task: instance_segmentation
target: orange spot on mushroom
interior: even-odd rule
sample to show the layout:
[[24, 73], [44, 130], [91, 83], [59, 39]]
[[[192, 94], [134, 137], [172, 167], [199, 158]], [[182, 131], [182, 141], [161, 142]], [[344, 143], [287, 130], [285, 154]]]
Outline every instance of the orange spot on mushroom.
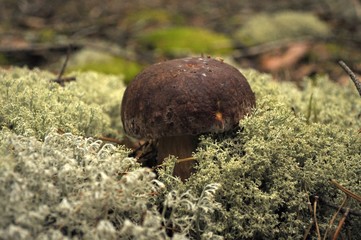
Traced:
[[219, 111], [218, 110], [215, 114], [215, 120], [221, 124], [221, 129], [224, 129], [224, 123], [223, 114]]

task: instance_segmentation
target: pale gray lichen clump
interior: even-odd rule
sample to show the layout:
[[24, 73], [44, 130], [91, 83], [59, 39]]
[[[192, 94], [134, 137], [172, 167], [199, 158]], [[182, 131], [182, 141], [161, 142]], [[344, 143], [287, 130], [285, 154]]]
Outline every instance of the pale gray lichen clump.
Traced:
[[235, 34], [235, 39], [241, 43], [250, 46], [275, 41], [279, 41], [293, 39], [301, 39], [307, 37], [311, 37], [315, 38], [320, 37], [326, 37], [330, 32], [327, 24], [319, 19], [314, 15], [309, 13], [293, 11], [280, 11], [273, 13], [260, 13], [250, 17], [247, 21], [245, 21], [239, 30]]
[[[353, 86], [342, 86], [331, 83], [326, 77], [319, 76], [305, 81], [301, 90], [290, 84], [276, 83], [268, 76], [252, 71], [243, 71], [257, 96], [257, 106], [251, 115], [241, 121], [239, 129], [227, 133], [201, 136], [199, 148], [194, 155], [198, 162], [197, 171], [185, 184], [171, 175], [175, 158], [171, 156], [158, 173], [159, 177], [146, 168], [142, 168], [134, 159], [128, 157], [129, 150], [122, 146], [117, 147], [89, 137], [105, 133], [122, 134], [113, 130], [118, 117], [114, 112], [119, 105], [124, 86], [115, 79], [104, 80], [104, 76], [92, 73], [77, 75], [77, 81], [63, 88], [47, 81], [55, 76], [38, 70], [15, 69], [1, 71], [0, 88], [1, 113], [0, 154], [0, 239], [218, 239], [301, 239], [313, 220], [308, 208], [308, 198], [319, 197], [317, 213], [321, 234], [325, 233], [329, 221], [335, 211], [330, 205], [339, 206], [344, 194], [329, 183], [329, 179], [334, 179], [357, 194], [361, 193], [360, 177], [361, 173], [361, 140], [358, 131], [361, 127], [358, 117], [361, 111], [361, 100]], [[361, 221], [359, 216], [350, 214], [345, 226], [353, 238], [360, 238]], [[348, 206], [355, 211], [360, 211], [361, 205], [351, 199]], [[70, 133], [60, 134], [58, 128]], [[314, 239], [318, 236], [311, 230]], [[80, 107], [83, 115], [79, 116]]]
[[[70, 132], [88, 136], [92, 136], [111, 133], [116, 134], [115, 127], [119, 127], [119, 101], [121, 101], [122, 93], [125, 88], [121, 78], [93, 73], [75, 74], [77, 81], [69, 83], [64, 87], [50, 80], [56, 78], [56, 76], [47, 72], [36, 70], [32, 70], [15, 68], [9, 70], [1, 69], [0, 72], [0, 126], [9, 128], [16, 133], [27, 136], [34, 136], [38, 138], [43, 138], [50, 129], [57, 129], [64, 132]], [[114, 126], [110, 126], [112, 122]]]
[[[175, 235], [179, 239], [184, 239], [187, 234], [195, 229], [195, 223], [206, 218], [202, 213], [216, 209], [218, 205], [213, 199], [214, 192], [218, 188], [217, 184], [211, 184], [205, 187], [199, 198], [189, 192], [180, 193], [176, 191], [164, 192], [165, 187], [163, 183], [155, 179], [155, 174], [148, 169], [139, 167], [134, 158], [127, 158], [129, 151], [123, 147], [116, 147], [91, 138], [85, 138], [69, 134], [60, 135], [51, 131], [42, 142], [32, 137], [23, 137], [5, 130], [0, 132], [1, 143], [0, 148], [1, 159], [0, 170], [0, 206], [2, 210], [0, 214], [0, 239], [115, 239], [131, 237], [138, 239], [167, 239], [166, 229], [163, 224], [177, 229], [181, 232]], [[165, 200], [161, 205], [156, 204], [160, 198]], [[164, 207], [164, 211], [159, 211], [158, 206]], [[213, 234], [202, 230], [202, 234]]]
[[[1, 116], [0, 147], [0, 239], [114, 239], [125, 238], [148, 239], [163, 239], [170, 238], [167, 234], [168, 228], [174, 228], [178, 232], [173, 234], [173, 239], [184, 239], [193, 232], [205, 237], [215, 235], [206, 228], [196, 228], [198, 222], [204, 222], [208, 215], [203, 213], [213, 212], [220, 205], [213, 200], [214, 192], [218, 189], [218, 184], [208, 184], [199, 196], [188, 191], [179, 192], [175, 189], [166, 193], [164, 184], [155, 179], [156, 175], [147, 168], [141, 168], [134, 158], [128, 158], [129, 150], [122, 146], [118, 147], [92, 138], [85, 138], [79, 135], [100, 135], [106, 133], [111, 127], [110, 119], [119, 121], [119, 106], [124, 87], [119, 78], [91, 73], [77, 74], [77, 81], [62, 87], [48, 81], [56, 76], [38, 70], [14, 69], [2, 70], [0, 82], [5, 95], [1, 94], [2, 111]], [[58, 129], [74, 133], [58, 134]], [[39, 123], [43, 119], [50, 120]]]
[[[251, 115], [239, 123], [241, 127], [238, 131], [220, 135], [203, 136], [198, 150], [194, 155], [198, 162], [197, 172], [184, 184], [179, 184], [180, 188], [198, 190], [207, 183], [216, 182], [222, 185], [215, 199], [223, 206], [213, 217], [212, 222], [216, 222], [212, 230], [228, 239], [301, 239], [313, 220], [308, 208], [308, 199], [318, 195], [323, 202], [318, 204], [318, 219], [322, 234], [324, 234], [335, 211], [329, 204], [339, 206], [344, 196], [342, 192], [330, 184], [329, 179], [335, 179], [355, 193], [361, 193], [360, 177], [361, 171], [361, 140], [357, 129], [361, 127], [357, 117], [361, 110], [361, 100], [353, 86], [343, 87], [332, 83], [325, 77], [320, 76], [313, 80], [306, 80], [302, 92], [290, 83], [275, 83], [269, 76], [250, 71], [243, 72], [256, 93], [257, 107]], [[361, 217], [351, 217], [352, 224], [346, 225], [353, 237], [360, 236]], [[168, 169], [161, 172], [160, 180], [172, 186], [177, 183], [169, 178], [162, 178], [164, 174], [172, 172], [172, 164], [167, 162]], [[355, 201], [350, 201], [351, 209], [360, 210], [361, 205]], [[316, 236], [314, 230], [311, 235]]]
[[[357, 118], [361, 108], [361, 100], [352, 85], [343, 87], [331, 83], [324, 77], [318, 77], [307, 84], [301, 92], [289, 84], [275, 84], [269, 77], [253, 72], [245, 73], [257, 95], [257, 107], [252, 115], [241, 121], [241, 129], [235, 133], [222, 136], [204, 136], [195, 155], [199, 162], [198, 171], [186, 184], [188, 188], [195, 189], [212, 180], [223, 185], [216, 199], [221, 202], [223, 207], [218, 216], [220, 221], [217, 226], [227, 238], [244, 238], [281, 239], [285, 238], [298, 239], [304, 234], [312, 219], [307, 205], [308, 199], [318, 195], [324, 202], [318, 204], [318, 215], [322, 234], [336, 209], [326, 206], [326, 202], [338, 206], [345, 195], [330, 184], [329, 179], [335, 179], [357, 194], [361, 193], [360, 177], [361, 171], [361, 141], [358, 132], [360, 125]], [[352, 218], [352, 224], [348, 225], [353, 237], [360, 236], [361, 218]], [[351, 201], [351, 208], [360, 210], [361, 204]], [[309, 99], [312, 94], [314, 99], [310, 103]]]

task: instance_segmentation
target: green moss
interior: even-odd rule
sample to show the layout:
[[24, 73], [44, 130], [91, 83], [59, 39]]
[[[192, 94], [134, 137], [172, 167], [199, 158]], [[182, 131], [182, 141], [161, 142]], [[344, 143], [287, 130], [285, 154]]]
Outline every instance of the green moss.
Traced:
[[69, 62], [69, 66], [68, 71], [80, 71], [82, 72], [93, 71], [110, 75], [116, 75], [123, 76], [126, 83], [128, 83], [139, 73], [142, 68], [138, 63], [132, 61], [126, 60], [122, 58], [113, 56], [104, 52], [89, 49], [85, 49], [80, 51], [72, 57]]
[[47, 28], [45, 28], [40, 31], [39, 30], [38, 37], [38, 41], [44, 43], [54, 42], [57, 36], [57, 34], [53, 29]]
[[[2, 106], [0, 110], [0, 124], [1, 128], [5, 127], [10, 129], [15, 133], [27, 136], [34, 136], [40, 139], [42, 139], [50, 129], [58, 129], [62, 131], [89, 136], [102, 135], [106, 135], [115, 131], [111, 126], [111, 117], [115, 108], [119, 106], [124, 86], [120, 78], [97, 74], [79, 74], [77, 81], [63, 87], [49, 80], [56, 78], [54, 75], [43, 71], [14, 68], [9, 70], [0, 70], [0, 105]], [[114, 93], [110, 95], [109, 101], [107, 98], [107, 91], [111, 88]], [[117, 97], [114, 96], [118, 93]]]
[[122, 27], [129, 31], [133, 33], [137, 33], [151, 28], [162, 27], [167, 27], [175, 24], [176, 25], [183, 23], [184, 21], [182, 17], [178, 15], [174, 14], [167, 10], [161, 9], [145, 9], [129, 13], [122, 22]]
[[158, 53], [174, 56], [180, 56], [193, 53], [216, 54], [227, 54], [231, 52], [232, 48], [232, 44], [230, 39], [222, 34], [213, 32], [209, 30], [199, 28], [187, 27], [174, 27], [172, 28], [167, 28], [157, 29], [143, 34], [139, 36], [139, 43], [143, 46], [155, 48]]
[[284, 11], [272, 14], [262, 13], [252, 17], [247, 21], [243, 25], [235, 34], [236, 40], [248, 46], [250, 46], [272, 41], [287, 39], [307, 37], [323, 37], [328, 35], [329, 29], [326, 24], [310, 13], [306, 13], [289, 11]]
[[0, 54], [0, 65], [5, 65], [9, 64], [9, 60], [7, 58], [4, 54]]
[[[357, 116], [361, 108], [361, 101], [352, 85], [346, 88], [334, 84], [324, 77], [318, 77], [316, 81], [308, 80], [302, 92], [291, 84], [281, 84], [273, 82], [269, 76], [250, 71], [244, 72], [257, 96], [257, 107], [252, 115], [241, 121], [239, 130], [219, 135], [202, 136], [199, 148], [194, 155], [198, 162], [197, 171], [185, 185], [170, 177], [173, 161], [167, 162], [165, 170], [160, 171], [160, 179], [171, 188], [188, 189], [201, 192], [204, 185], [210, 182], [216, 182], [222, 185], [215, 199], [221, 204], [221, 208], [210, 218], [212, 223], [218, 222], [209, 229], [229, 239], [298, 239], [302, 237], [312, 220], [308, 207], [308, 199], [318, 195], [323, 202], [318, 204], [318, 219], [322, 235], [326, 231], [327, 225], [335, 211], [326, 204], [339, 205], [344, 194], [329, 183], [329, 179], [336, 179], [353, 192], [360, 194], [361, 190], [359, 179], [361, 171], [361, 140], [357, 131], [360, 126]], [[306, 116], [309, 109], [309, 98], [312, 93], [317, 109], [317, 123], [312, 116], [308, 122]], [[352, 237], [358, 238], [361, 221], [357, 218], [348, 227]], [[361, 205], [355, 201], [351, 201], [349, 207], [358, 211]], [[314, 231], [311, 235], [316, 236]]]
[[80, 65], [81, 66], [71, 68], [72, 70], [86, 72], [91, 71], [95, 71], [100, 73], [116, 75], [124, 75], [124, 80], [127, 84], [128, 83], [138, 74], [141, 69], [140, 65], [134, 62], [129, 61], [119, 58], [114, 57], [106, 61], [98, 62], [94, 61], [92, 63], [91, 60], [88, 64]]
[[[257, 96], [257, 106], [247, 118], [240, 121], [240, 127], [236, 130], [221, 134], [201, 135], [199, 147], [194, 155], [198, 163], [196, 171], [185, 184], [171, 175], [176, 157], [167, 158], [157, 178], [149, 169], [141, 168], [134, 159], [127, 157], [129, 151], [122, 146], [116, 147], [91, 138], [86, 138], [68, 133], [62, 135], [50, 130], [40, 130], [33, 127], [39, 119], [49, 116], [50, 122], [40, 129], [47, 129], [51, 126], [58, 127], [60, 119], [76, 133], [82, 133], [80, 126], [86, 126], [78, 111], [87, 112], [94, 108], [99, 119], [105, 116], [107, 130], [111, 124], [109, 119], [120, 115], [113, 112], [119, 104], [123, 88], [119, 78], [92, 73], [78, 73], [76, 82], [68, 84], [63, 88], [48, 81], [54, 75], [39, 70], [14, 69], [1, 71], [0, 86], [1, 122], [7, 126], [0, 131], [0, 205], [0, 234], [6, 239], [66, 238], [102, 239], [170, 239], [169, 233], [176, 239], [301, 239], [313, 220], [307, 205], [318, 195], [317, 214], [320, 231], [323, 236], [335, 210], [330, 205], [339, 206], [345, 195], [330, 183], [328, 179], [333, 179], [360, 196], [361, 152], [361, 139], [358, 131], [361, 127], [359, 120], [361, 101], [352, 83], [347, 86], [337, 85], [324, 76], [306, 79], [301, 89], [289, 83], [277, 83], [269, 76], [249, 70], [244, 72]], [[351, 212], [342, 231], [356, 239], [360, 238], [361, 219]], [[348, 205], [352, 211], [360, 211], [361, 204], [350, 198]], [[102, 129], [101, 121], [96, 121], [97, 130]], [[315, 231], [311, 229], [312, 238], [317, 239]], [[333, 230], [338, 223], [339, 217], [333, 225]], [[12, 129], [7, 123], [12, 119]], [[74, 102], [78, 103], [78, 108], [73, 106]]]

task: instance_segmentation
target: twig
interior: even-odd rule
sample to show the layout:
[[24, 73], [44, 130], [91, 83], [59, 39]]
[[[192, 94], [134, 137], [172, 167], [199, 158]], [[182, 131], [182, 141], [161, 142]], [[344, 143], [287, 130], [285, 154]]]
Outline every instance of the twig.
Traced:
[[[340, 206], [338, 205], [333, 204], [324, 200], [325, 199], [319, 198], [319, 204], [323, 204], [331, 208], [336, 210], [336, 211], [338, 210]], [[350, 209], [349, 211], [349, 215], [358, 216], [356, 217], [361, 217], [361, 211], [352, 210]], [[345, 207], [343, 207], [340, 209], [340, 213], [342, 213], [342, 214], [346, 211]]]
[[190, 161], [194, 161], [197, 159], [193, 157], [187, 157], [189, 158], [185, 158], [179, 159], [175, 162], [178, 163], [180, 163]]
[[[306, 240], [311, 231], [311, 229], [313, 225], [313, 221], [312, 221], [307, 228], [304, 234], [303, 239], [304, 240]], [[310, 214], [313, 215], [313, 211], [311, 202], [310, 197], [307, 193], [307, 197], [308, 201], [307, 204]]]
[[70, 77], [62, 78], [63, 74], [64, 74], [68, 61], [69, 61], [70, 51], [71, 46], [69, 46], [67, 51], [66, 58], [58, 75], [56, 79], [50, 80], [57, 83], [62, 86], [64, 86], [66, 82], [69, 82], [74, 81], [77, 79], [74, 77]]
[[313, 225], [313, 223], [310, 223], [305, 232], [303, 238], [303, 240], [306, 240], [311, 231], [311, 229]]
[[321, 236], [318, 223], [317, 218], [317, 210], [316, 212], [317, 208], [318, 196], [315, 196], [315, 199], [313, 209], [313, 218], [317, 234], [317, 239], [320, 240], [321, 240]]
[[61, 79], [63, 74], [64, 74], [65, 70], [66, 67], [69, 60], [70, 52], [70, 48], [68, 48], [65, 60], [59, 73], [57, 79]]
[[361, 202], [361, 196], [358, 195], [352, 192], [344, 187], [335, 180], [333, 179], [331, 179], [330, 182], [339, 189], [343, 192], [348, 196], [360, 202]]
[[[326, 240], [328, 232], [331, 228], [337, 216], [341, 210], [345, 205], [349, 197], [346, 194], [345, 200], [344, 198], [341, 204], [338, 208], [336, 212], [334, 214], [329, 223], [329, 225], [325, 232], [323, 240]], [[349, 211], [349, 208], [347, 208], [346, 211]]]
[[74, 77], [64, 77], [66, 78], [56, 79], [50, 80], [52, 81], [59, 84], [59, 85], [64, 86], [65, 84], [65, 83], [69, 82], [76, 81], [76, 78]]
[[121, 145], [125, 143], [124, 142], [120, 140], [113, 138], [106, 137], [102, 136], [96, 138], [103, 141], [104, 141], [113, 143]]
[[346, 64], [346, 63], [341, 60], [341, 61], [338, 62], [339, 64], [349, 76], [355, 85], [358, 92], [361, 97], [361, 83], [354, 73]]
[[128, 157], [133, 157], [137, 159], [137, 162], [141, 163], [143, 167], [148, 167], [153, 169], [157, 167], [157, 157], [156, 142], [152, 141], [147, 141], [142, 144], [134, 149], [131, 153], [128, 154]]
[[[340, 190], [345, 193], [346, 197], [345, 199], [334, 216], [333, 215], [332, 222], [330, 222], [330, 226], [331, 225], [339, 211], [345, 204], [348, 198], [352, 198], [360, 202], [361, 202], [361, 196], [358, 195], [352, 192], [346, 188], [344, 187], [335, 180], [334, 179], [330, 179], [330, 181], [334, 186]], [[348, 215], [350, 211], [350, 208], [346, 208], [346, 210], [343, 215], [340, 221], [332, 238], [333, 240], [337, 240], [340, 233]]]
[[72, 43], [71, 45], [67, 44], [60, 44], [56, 45], [52, 44], [33, 44], [28, 46], [22, 47], [2, 46], [0, 46], [0, 53], [3, 54], [7, 55], [9, 54], [16, 55], [20, 53], [34, 53], [41, 54], [49, 52], [59, 52], [63, 53], [65, 51], [70, 48], [73, 50], [75, 50], [79, 49], [83, 47], [83, 45], [76, 43]]
[[347, 208], [345, 213], [344, 213], [342, 218], [341, 219], [335, 232], [332, 239], [335, 240], [337, 240], [340, 233], [344, 224], [346, 219], [349, 212], [349, 208]]

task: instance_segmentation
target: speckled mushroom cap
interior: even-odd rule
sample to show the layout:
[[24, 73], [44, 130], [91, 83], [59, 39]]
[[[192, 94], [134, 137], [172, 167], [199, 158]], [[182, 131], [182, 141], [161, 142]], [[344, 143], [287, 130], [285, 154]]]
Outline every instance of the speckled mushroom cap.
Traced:
[[121, 115], [125, 132], [130, 135], [137, 138], [154, 139], [167, 136], [188, 135], [193, 135], [210, 132], [221, 132], [233, 128], [255, 105], [255, 97], [245, 77], [235, 68], [223, 62], [207, 57], [191, 57], [161, 62], [150, 66], [137, 75], [133, 81], [129, 84], [124, 94], [121, 107]]

